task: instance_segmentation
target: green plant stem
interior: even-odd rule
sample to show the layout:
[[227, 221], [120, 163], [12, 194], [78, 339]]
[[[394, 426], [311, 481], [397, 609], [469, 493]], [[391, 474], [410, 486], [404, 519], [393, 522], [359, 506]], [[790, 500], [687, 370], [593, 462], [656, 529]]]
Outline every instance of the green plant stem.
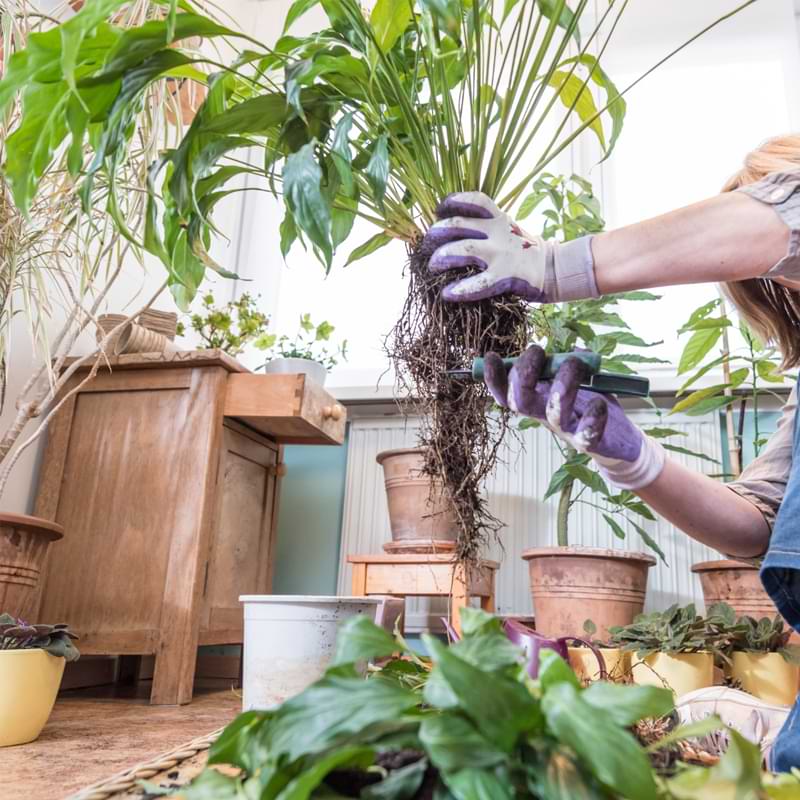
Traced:
[[558, 546], [565, 547], [569, 546], [569, 515], [572, 505], [572, 494], [574, 487], [575, 479], [571, 478], [564, 484], [559, 495], [559, 501], [557, 515], [557, 542]]

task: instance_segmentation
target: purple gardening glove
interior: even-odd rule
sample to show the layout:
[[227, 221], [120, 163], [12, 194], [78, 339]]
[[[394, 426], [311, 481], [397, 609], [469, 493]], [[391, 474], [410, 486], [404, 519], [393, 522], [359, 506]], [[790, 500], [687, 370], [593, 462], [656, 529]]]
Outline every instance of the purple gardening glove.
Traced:
[[449, 195], [437, 209], [439, 221], [432, 225], [425, 237], [423, 248], [431, 253], [429, 268], [433, 272], [473, 268], [480, 269], [479, 273], [456, 280], [446, 286], [441, 296], [448, 301], [476, 301], [503, 294], [513, 294], [534, 302], [554, 302], [598, 296], [595, 280], [590, 236], [564, 244], [560, 244], [527, 234], [486, 195], [480, 192], [465, 192]]
[[638, 489], [648, 485], [659, 476], [665, 461], [665, 453], [662, 447], [630, 421], [616, 399], [578, 388], [585, 377], [585, 365], [580, 359], [570, 358], [562, 364], [552, 382], [539, 380], [547, 357], [541, 347], [534, 345], [526, 350], [508, 373], [501, 357], [495, 353], [486, 353], [484, 360], [485, 383], [496, 402], [502, 406], [540, 421], [563, 441], [579, 452], [591, 455], [597, 463], [601, 474], [620, 489]]

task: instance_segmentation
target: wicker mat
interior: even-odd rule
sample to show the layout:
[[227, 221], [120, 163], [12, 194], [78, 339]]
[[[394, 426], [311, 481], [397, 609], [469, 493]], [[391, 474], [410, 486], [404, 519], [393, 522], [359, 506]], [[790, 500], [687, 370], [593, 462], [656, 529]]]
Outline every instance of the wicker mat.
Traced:
[[103, 800], [141, 797], [144, 793], [139, 782], [146, 780], [158, 785], [166, 784], [176, 788], [186, 784], [202, 770], [206, 761], [206, 751], [224, 729], [220, 728], [211, 733], [195, 739], [168, 752], [145, 761], [85, 788], [69, 796], [66, 800]]

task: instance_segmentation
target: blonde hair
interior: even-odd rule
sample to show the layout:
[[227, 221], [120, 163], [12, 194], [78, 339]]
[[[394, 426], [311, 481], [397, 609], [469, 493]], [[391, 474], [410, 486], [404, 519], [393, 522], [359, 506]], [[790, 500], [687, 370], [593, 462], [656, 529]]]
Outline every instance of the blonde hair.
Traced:
[[[775, 344], [782, 352], [784, 369], [800, 365], [800, 292], [782, 285], [768, 278], [756, 278], [723, 284], [724, 291], [747, 323], [763, 341]], [[787, 135], [768, 140], [746, 156], [743, 167], [727, 181], [722, 191], [727, 192], [758, 181], [775, 172], [800, 170], [800, 135]]]

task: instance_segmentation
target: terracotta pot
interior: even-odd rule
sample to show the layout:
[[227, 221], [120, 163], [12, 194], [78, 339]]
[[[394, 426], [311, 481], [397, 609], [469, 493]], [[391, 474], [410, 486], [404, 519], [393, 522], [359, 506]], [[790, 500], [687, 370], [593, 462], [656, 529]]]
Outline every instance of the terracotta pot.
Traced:
[[692, 566], [691, 571], [699, 575], [706, 607], [718, 602], [724, 602], [731, 606], [739, 616], [746, 615], [759, 619], [763, 617], [774, 617], [778, 612], [762, 585], [757, 567], [734, 560], [717, 560], [698, 563]]
[[549, 637], [580, 636], [586, 619], [591, 619], [596, 626], [598, 639], [608, 639], [610, 627], [630, 624], [636, 615], [643, 611], [649, 569], [656, 564], [656, 559], [644, 553], [570, 546], [537, 548], [524, 551], [521, 557], [528, 562], [534, 611], [538, 631]]
[[166, 336], [132, 322], [123, 327], [116, 339], [114, 347], [115, 355], [135, 353], [150, 353], [175, 352], [175, 346]]
[[655, 653], [640, 659], [633, 652], [631, 660], [631, 675], [634, 684], [670, 688], [676, 696], [680, 697], [693, 691], [714, 685], [714, 655], [709, 652], [700, 652], [696, 653]]
[[9, 613], [30, 622], [36, 621], [33, 617], [38, 604], [38, 591], [41, 571], [50, 542], [63, 538], [64, 529], [55, 523], [27, 515], [0, 514], [0, 613]]
[[[586, 647], [569, 647], [568, 652], [570, 665], [581, 683], [587, 683], [601, 679], [598, 660], [592, 650]], [[623, 682], [629, 673], [630, 653], [617, 648], [598, 648], [604, 660], [609, 680], [615, 682]]]
[[458, 530], [455, 515], [443, 496], [441, 488], [434, 486], [431, 478], [423, 473], [425, 452], [423, 448], [412, 448], [382, 451], [375, 459], [383, 468], [392, 536], [392, 542], [383, 547], [388, 552], [416, 552], [445, 551], [454, 549]]
[[800, 668], [787, 662], [780, 653], [748, 652], [734, 652], [731, 656], [730, 676], [739, 682], [745, 691], [769, 704], [791, 706], [798, 695], [798, 681], [800, 677]]

